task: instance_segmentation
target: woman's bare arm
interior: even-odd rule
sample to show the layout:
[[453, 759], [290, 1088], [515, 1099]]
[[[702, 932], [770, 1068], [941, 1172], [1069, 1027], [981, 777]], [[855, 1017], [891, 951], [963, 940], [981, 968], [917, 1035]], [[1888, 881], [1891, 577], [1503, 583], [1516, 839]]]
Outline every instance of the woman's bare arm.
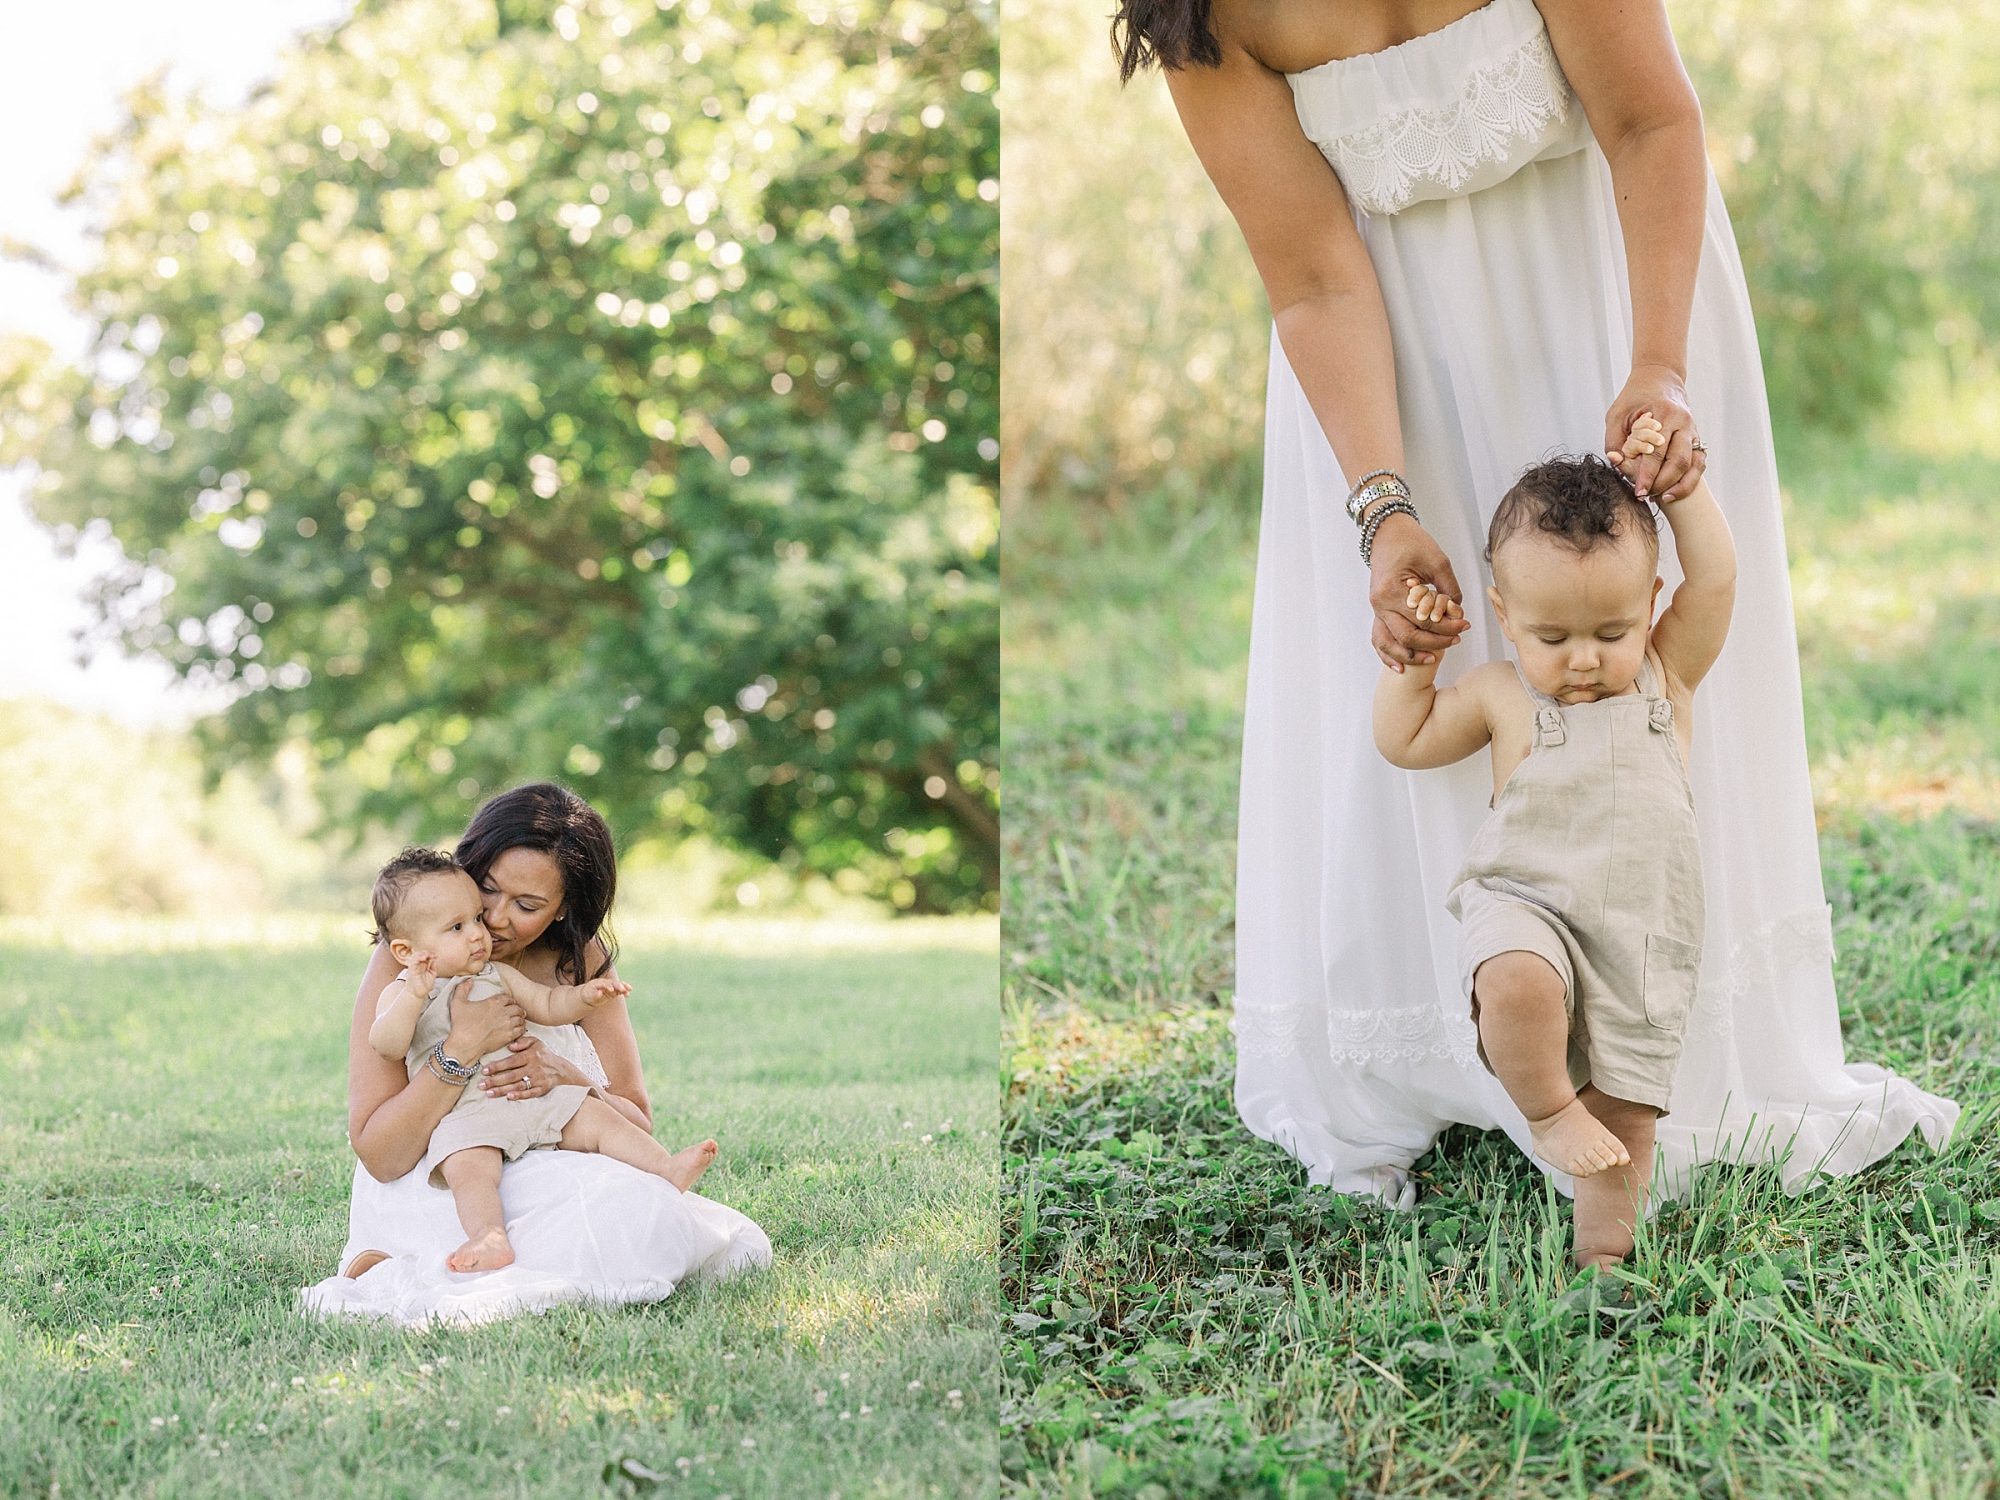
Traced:
[[[579, 1023], [592, 1043], [605, 1070], [611, 1102], [635, 1123], [650, 1132], [654, 1121], [644, 1080], [639, 1050], [626, 999], [622, 996], [604, 1002]], [[603, 977], [617, 979], [615, 968], [606, 968]], [[593, 962], [601, 961], [601, 953], [593, 952]]]
[[[1284, 77], [1260, 62], [1221, 26], [1223, 61], [1218, 67], [1191, 66], [1165, 75], [1179, 115], [1198, 157], [1242, 231], [1265, 287], [1285, 355], [1350, 482], [1375, 468], [1403, 469], [1404, 460], [1390, 330], [1379, 283], [1336, 176], [1299, 125], [1291, 89]], [[1446, 649], [1468, 625], [1460, 620], [1418, 623], [1402, 606], [1409, 577], [1418, 577], [1463, 602], [1450, 562], [1419, 525], [1397, 514], [1378, 533], [1370, 595], [1377, 614], [1375, 648], [1391, 668]]]
[[1690, 447], [1698, 432], [1686, 407], [1687, 337], [1706, 223], [1707, 175], [1704, 129], [1698, 100], [1680, 60], [1662, 0], [1538, 0], [1557, 58], [1574, 89], [1611, 169], [1625, 250], [1634, 323], [1633, 376], [1607, 413], [1605, 448], [1618, 449], [1638, 412], [1651, 409], [1672, 435], [1666, 453], [1645, 458], [1631, 473], [1641, 495], [1657, 487], [1667, 501], [1688, 495], [1701, 477], [1704, 456]]
[[[350, 1032], [349, 1139], [364, 1167], [380, 1182], [402, 1177], [422, 1159], [434, 1127], [457, 1103], [463, 1088], [447, 1085], [426, 1069], [409, 1078], [404, 1062], [381, 1057], [368, 1043], [381, 991], [394, 979], [399, 967], [383, 945], [375, 949], [357, 992]], [[520, 1011], [502, 996], [467, 1010], [474, 1014], [462, 1025], [459, 1006], [452, 1007], [453, 1029], [445, 1044], [448, 1055], [467, 1063], [508, 1042], [520, 1033]]]

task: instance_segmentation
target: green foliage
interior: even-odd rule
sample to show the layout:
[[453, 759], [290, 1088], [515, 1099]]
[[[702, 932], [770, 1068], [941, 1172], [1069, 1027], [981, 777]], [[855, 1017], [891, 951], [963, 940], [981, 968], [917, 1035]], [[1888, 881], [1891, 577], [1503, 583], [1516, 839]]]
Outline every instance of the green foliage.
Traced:
[[1722, 182], [1749, 281], [1773, 408], [1779, 420], [1848, 429], [1890, 404], [1904, 363], [1948, 360], [1963, 372], [1989, 375], [2000, 311], [2000, 144], [1989, 125], [2000, 96], [2000, 47], [1981, 7], [1962, 3], [1912, 5], [1883, 0], [1828, 6], [1800, 0], [1677, 0], [1672, 9], [1678, 41], [1704, 106], [1711, 154]]
[[703, 1190], [757, 1218], [779, 1248], [770, 1270], [679, 1289], [667, 1302], [610, 1310], [571, 1306], [474, 1330], [311, 1323], [297, 1313], [297, 1288], [331, 1274], [343, 1243], [354, 1160], [345, 1143], [344, 1064], [353, 981], [366, 954], [357, 926], [348, 946], [91, 953], [0, 945], [0, 1072], [10, 1103], [0, 1126], [0, 1493], [215, 1495], [620, 1497], [632, 1489], [600, 1486], [605, 1463], [629, 1456], [688, 1496], [985, 1496], [994, 1476], [994, 958], [969, 923], [906, 936], [930, 951], [805, 950], [766, 924], [756, 954], [627, 946], [620, 958], [663, 1140], [718, 1136], [723, 1150]]
[[1008, 210], [1001, 242], [1006, 394], [1003, 410], [1007, 508], [1060, 494], [1112, 502], [1167, 481], [1202, 493], [1259, 441], [1269, 323], [1264, 294], [1240, 234], [1189, 146], [1160, 75], [1147, 73], [1121, 88], [1108, 38], [1107, 7], [1050, 0], [1016, 0], [1005, 8]]
[[365, 910], [375, 871], [389, 851], [376, 837], [339, 851], [313, 836], [322, 816], [301, 756], [283, 753], [268, 767], [234, 766], [205, 786], [201, 760], [183, 732], [135, 730], [103, 715], [83, 713], [37, 698], [0, 699], [0, 915], [38, 918], [58, 925], [101, 915], [228, 913], [241, 918], [277, 910]]
[[102, 262], [77, 288], [100, 333], [84, 373], [39, 377], [11, 358], [9, 458], [39, 461], [38, 514], [74, 527], [107, 523], [134, 563], [97, 601], [110, 631], [239, 696], [210, 739], [219, 759], [302, 740], [349, 785], [346, 819], [408, 820], [425, 836], [456, 830], [477, 797], [527, 776], [561, 776], [606, 810], [623, 836], [695, 829], [823, 874], [853, 870], [902, 907], [957, 908], [990, 899], [997, 882], [997, 424], [995, 39], [984, 8], [886, 0], [798, 9], [750, 0], [587, 6], [394, 0], [301, 47], [267, 91], [230, 116], [142, 93], [129, 124], [87, 167], [79, 189], [101, 228]]

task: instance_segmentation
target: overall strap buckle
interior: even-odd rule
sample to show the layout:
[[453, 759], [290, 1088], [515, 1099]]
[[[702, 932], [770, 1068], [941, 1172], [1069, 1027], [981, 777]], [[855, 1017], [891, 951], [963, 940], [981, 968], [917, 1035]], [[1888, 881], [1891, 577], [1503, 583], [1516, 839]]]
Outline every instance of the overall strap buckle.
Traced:
[[1560, 709], [1551, 705], [1537, 708], [1535, 720], [1536, 743], [1537, 747], [1559, 746], [1565, 743], [1566, 737], [1565, 722]]
[[1671, 732], [1674, 727], [1674, 704], [1664, 697], [1656, 697], [1650, 700], [1649, 711], [1649, 721], [1652, 729], [1664, 733]]

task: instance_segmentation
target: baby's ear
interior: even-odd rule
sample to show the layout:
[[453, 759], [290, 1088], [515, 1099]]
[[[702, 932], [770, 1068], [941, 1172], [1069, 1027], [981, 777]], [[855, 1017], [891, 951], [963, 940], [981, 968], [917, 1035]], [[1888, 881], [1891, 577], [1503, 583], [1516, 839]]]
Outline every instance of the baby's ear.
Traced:
[[400, 938], [391, 938], [387, 945], [392, 956], [401, 967], [408, 968], [413, 954], [413, 947], [407, 940]]

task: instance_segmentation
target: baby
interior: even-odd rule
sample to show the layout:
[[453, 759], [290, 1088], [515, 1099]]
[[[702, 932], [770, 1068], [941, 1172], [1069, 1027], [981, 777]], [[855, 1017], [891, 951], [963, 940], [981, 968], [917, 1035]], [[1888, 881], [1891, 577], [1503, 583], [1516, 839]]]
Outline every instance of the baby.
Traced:
[[[490, 958], [492, 943], [484, 925], [481, 893], [469, 874], [438, 850], [410, 847], [383, 868], [374, 887], [372, 904], [379, 942], [386, 942], [404, 971], [382, 991], [368, 1041], [379, 1055], [405, 1060], [411, 1078], [426, 1068], [445, 1083], [463, 1086], [476, 1076], [479, 1068], [444, 1055], [450, 995], [462, 977], [474, 975], [467, 999], [477, 1003], [504, 992], [529, 1019], [528, 1030], [561, 1054], [567, 1038], [551, 1029], [577, 1021], [607, 1001], [629, 993], [629, 985], [607, 978], [551, 989]], [[505, 1231], [499, 1188], [503, 1163], [539, 1146], [600, 1153], [664, 1178], [681, 1191], [689, 1190], [717, 1153], [712, 1139], [673, 1155], [593, 1088], [565, 1083], [534, 1099], [497, 1099], [468, 1087], [434, 1131], [421, 1167], [429, 1169], [432, 1185], [449, 1187], [468, 1240], [446, 1260], [454, 1272], [491, 1271], [511, 1264], [515, 1256]], [[505, 1047], [480, 1060], [489, 1063], [508, 1056]]]
[[[1489, 529], [1490, 599], [1518, 659], [1473, 666], [1451, 687], [1435, 689], [1436, 665], [1384, 672], [1374, 699], [1374, 740], [1389, 762], [1408, 769], [1448, 766], [1490, 745], [1495, 800], [1446, 901], [1461, 924], [1459, 959], [1484, 1062], [1526, 1117], [1537, 1157], [1575, 1178], [1575, 1261], [1585, 1267], [1625, 1258], [1650, 1184], [1656, 1119], [1666, 1113], [1700, 965], [1704, 917], [1702, 873], [1687, 771], [1694, 692], [1723, 647], [1734, 602], [1735, 554], [1728, 526], [1706, 482], [1663, 508], [1685, 577], [1655, 624], [1659, 541], [1652, 513], [1612, 464], [1595, 457], [1549, 461], [1528, 470], [1500, 502]], [[1617, 461], [1660, 446], [1660, 426], [1649, 414], [1636, 421]], [[1415, 589], [1411, 603], [1431, 618], [1442, 618], [1448, 605]]]

